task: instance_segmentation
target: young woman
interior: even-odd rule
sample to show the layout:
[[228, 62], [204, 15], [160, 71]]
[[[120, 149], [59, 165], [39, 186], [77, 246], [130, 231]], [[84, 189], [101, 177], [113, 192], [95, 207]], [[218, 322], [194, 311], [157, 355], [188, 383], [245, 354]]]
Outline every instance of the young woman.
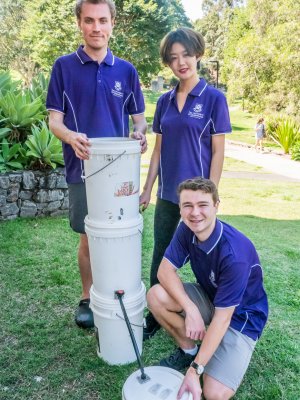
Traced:
[[263, 150], [263, 140], [265, 133], [265, 131], [264, 118], [259, 118], [255, 126], [256, 139], [255, 146], [255, 150], [258, 151], [258, 145], [261, 153]]
[[[146, 181], [143, 191], [140, 197], [140, 203], [145, 210], [149, 203], [153, 186], [157, 176], [159, 180], [154, 222], [154, 247], [150, 279], [151, 286], [158, 283], [157, 271], [165, 251], [171, 240], [180, 219], [177, 192], [177, 185], [186, 179], [198, 176], [211, 179], [218, 186], [223, 166], [225, 134], [231, 132], [231, 127], [226, 99], [223, 93], [208, 85], [204, 79], [198, 76], [197, 66], [204, 53], [205, 45], [202, 35], [189, 28], [180, 28], [167, 34], [161, 42], [160, 51], [161, 58], [164, 64], [169, 66], [174, 74], [179, 80], [178, 85], [172, 90], [162, 95], [158, 100], [153, 123], [153, 131], [156, 135], [156, 140]], [[160, 327], [151, 314], [147, 314], [144, 332], [144, 340], [150, 338]]]

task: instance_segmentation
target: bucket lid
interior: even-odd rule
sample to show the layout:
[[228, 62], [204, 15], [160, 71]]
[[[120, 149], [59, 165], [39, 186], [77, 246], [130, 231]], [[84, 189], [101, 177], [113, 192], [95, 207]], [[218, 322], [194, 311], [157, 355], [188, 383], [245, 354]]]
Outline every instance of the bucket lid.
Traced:
[[139, 140], [137, 140], [125, 137], [103, 137], [99, 138], [89, 138], [91, 144], [90, 151], [91, 155], [96, 154], [117, 154], [125, 152], [134, 153], [140, 153], [141, 150]]
[[[178, 391], [184, 377], [180, 372], [170, 368], [159, 366], [153, 366], [151, 367], [146, 367], [144, 370], [146, 374], [150, 379], [147, 381], [141, 383], [140, 378], [141, 374], [140, 370], [133, 373], [126, 381], [123, 387], [123, 400], [165, 400], [176, 400]], [[182, 396], [181, 400], [192, 400], [192, 394], [187, 392]]]

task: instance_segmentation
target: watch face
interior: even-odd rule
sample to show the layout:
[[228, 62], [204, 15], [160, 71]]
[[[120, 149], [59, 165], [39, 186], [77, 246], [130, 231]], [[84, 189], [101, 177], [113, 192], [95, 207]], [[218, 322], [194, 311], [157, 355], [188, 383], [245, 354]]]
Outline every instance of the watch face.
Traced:
[[199, 365], [195, 362], [193, 361], [191, 364], [191, 366], [195, 369], [197, 374], [200, 375], [203, 373], [204, 369], [203, 365]]
[[197, 374], [200, 375], [203, 373], [204, 369], [205, 368], [201, 365], [198, 365], [197, 370]]

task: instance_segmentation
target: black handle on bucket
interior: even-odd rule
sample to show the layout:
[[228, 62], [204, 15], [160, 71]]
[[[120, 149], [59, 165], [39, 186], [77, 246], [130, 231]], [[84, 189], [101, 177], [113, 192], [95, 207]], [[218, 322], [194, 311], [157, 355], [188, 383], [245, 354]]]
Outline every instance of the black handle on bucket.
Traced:
[[115, 293], [120, 303], [121, 307], [127, 327], [129, 332], [134, 349], [137, 359], [141, 372], [141, 379], [143, 380], [147, 380], [149, 379], [147, 375], [146, 375], [144, 371], [144, 367], [140, 356], [139, 351], [134, 335], [128, 316], [123, 302], [123, 297], [125, 293], [124, 290], [119, 290], [115, 291]]
[[124, 152], [120, 154], [114, 159], [107, 164], [105, 166], [98, 170], [87, 176], [82, 176], [83, 179], [87, 179], [91, 177], [100, 172], [106, 168], [117, 160], [123, 155], [126, 153], [126, 149]]

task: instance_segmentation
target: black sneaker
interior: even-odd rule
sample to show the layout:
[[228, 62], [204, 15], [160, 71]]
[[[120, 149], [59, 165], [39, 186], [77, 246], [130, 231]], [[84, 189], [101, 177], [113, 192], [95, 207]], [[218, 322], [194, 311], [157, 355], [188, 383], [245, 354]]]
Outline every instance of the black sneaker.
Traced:
[[192, 361], [195, 359], [196, 355], [193, 356], [184, 352], [181, 348], [178, 347], [170, 356], [161, 360], [159, 364], [161, 366], [168, 367], [174, 369], [178, 371], [182, 371], [189, 367]]
[[145, 341], [149, 339], [154, 336], [157, 331], [161, 328], [160, 324], [157, 322], [152, 313], [149, 312], [147, 316], [145, 318], [145, 325], [146, 325], [143, 330], [143, 341]]
[[80, 301], [75, 313], [75, 321], [78, 326], [82, 328], [90, 328], [94, 327], [94, 322], [93, 313], [89, 306], [90, 302], [90, 299], [84, 299]]

